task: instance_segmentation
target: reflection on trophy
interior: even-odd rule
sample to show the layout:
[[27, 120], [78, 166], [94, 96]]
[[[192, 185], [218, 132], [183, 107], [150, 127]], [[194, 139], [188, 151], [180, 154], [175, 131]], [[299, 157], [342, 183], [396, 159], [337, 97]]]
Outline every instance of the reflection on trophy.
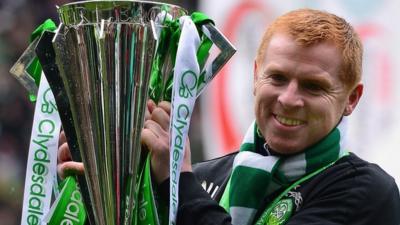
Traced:
[[[186, 14], [185, 10], [177, 6], [162, 3], [131, 1], [85, 1], [63, 5], [58, 9], [61, 21], [56, 33], [45, 32], [37, 44], [36, 52], [55, 98], [73, 159], [84, 163], [85, 176], [78, 179], [90, 223], [98, 225], [110, 225], [131, 224], [133, 208], [137, 203], [135, 197], [136, 182], [140, 160], [140, 135], [144, 120], [144, 115], [148, 98], [150, 78], [160, 43], [160, 32], [164, 29], [168, 29], [169, 23], [165, 23], [166, 18], [173, 21]], [[214, 61], [203, 67], [202, 71], [210, 76], [203, 82], [208, 82], [234, 53], [234, 49], [211, 23], [204, 26], [208, 37], [221, 51]], [[172, 72], [171, 53], [163, 51], [163, 65], [159, 69], [162, 75], [161, 82], [164, 86], [168, 77]], [[162, 98], [164, 89], [156, 97]]]

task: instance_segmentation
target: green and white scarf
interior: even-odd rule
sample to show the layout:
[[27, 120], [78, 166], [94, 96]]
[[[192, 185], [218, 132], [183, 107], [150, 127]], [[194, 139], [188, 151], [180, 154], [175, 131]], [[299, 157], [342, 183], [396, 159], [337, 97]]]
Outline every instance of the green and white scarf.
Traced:
[[293, 183], [309, 174], [334, 162], [347, 154], [344, 148], [345, 142], [344, 142], [346, 122], [344, 117], [339, 125], [332, 130], [328, 135], [316, 144], [307, 149], [304, 152], [286, 157], [270, 155], [266, 156], [260, 154], [261, 151], [265, 152], [265, 141], [259, 132], [255, 122], [252, 123], [245, 136], [240, 148], [240, 152], [235, 157], [231, 176], [223, 195], [220, 204], [230, 213], [233, 225], [246, 225], [255, 223], [255, 216], [259, 210], [265, 211], [263, 200], [280, 190], [289, 186]]

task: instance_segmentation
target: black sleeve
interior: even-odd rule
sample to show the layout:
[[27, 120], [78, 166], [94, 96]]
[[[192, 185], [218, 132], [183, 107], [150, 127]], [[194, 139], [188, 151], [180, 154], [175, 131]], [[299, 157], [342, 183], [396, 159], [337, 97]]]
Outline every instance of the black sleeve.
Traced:
[[370, 164], [369, 166], [355, 169], [340, 170], [335, 174], [328, 174], [327, 177], [315, 180], [314, 186], [314, 190], [309, 193], [309, 197], [304, 201], [303, 205], [298, 212], [294, 214], [287, 225], [371, 225], [400, 225], [400, 202], [399, 191], [393, 178], [388, 175], [382, 170], [374, 165]]
[[[202, 187], [195, 177], [193, 173], [189, 172], [181, 173], [179, 185], [179, 204], [177, 220], [177, 225], [231, 225], [231, 218], [229, 214], [214, 200], [208, 194]], [[162, 198], [166, 200], [169, 198], [169, 179], [161, 184], [159, 188], [160, 192]]]

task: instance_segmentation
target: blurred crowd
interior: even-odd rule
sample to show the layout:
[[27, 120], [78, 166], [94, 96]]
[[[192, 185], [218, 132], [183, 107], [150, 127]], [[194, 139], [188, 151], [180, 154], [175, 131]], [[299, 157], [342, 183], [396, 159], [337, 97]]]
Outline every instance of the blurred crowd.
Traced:
[[[55, 5], [60, 5], [73, 1], [59, 0], [1, 0], [0, 3], [0, 224], [5, 225], [11, 225], [20, 224], [20, 220], [23, 196], [23, 188], [25, 177], [27, 156], [34, 110], [34, 103], [29, 100], [27, 91], [23, 87], [9, 72], [13, 64], [19, 57], [27, 47], [30, 34], [36, 27], [49, 17], [57, 23], [59, 22]], [[190, 12], [196, 8], [196, 1], [191, 0], [189, 1], [163, 1], [177, 4], [185, 8]], [[195, 125], [191, 127], [197, 127], [191, 132], [195, 134], [201, 130]], [[200, 117], [195, 114], [192, 119], [197, 123]], [[199, 141], [199, 135], [193, 138], [192, 144]], [[201, 159], [201, 152], [193, 157]], [[201, 144], [195, 144], [196, 148], [201, 148]]]

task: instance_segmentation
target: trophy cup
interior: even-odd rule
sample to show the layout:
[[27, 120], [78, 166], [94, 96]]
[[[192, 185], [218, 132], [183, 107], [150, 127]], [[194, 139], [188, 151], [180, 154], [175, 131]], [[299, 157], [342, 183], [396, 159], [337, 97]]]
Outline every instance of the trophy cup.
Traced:
[[[84, 1], [66, 4], [58, 8], [61, 23], [55, 33], [45, 32], [36, 45], [36, 53], [55, 98], [62, 123], [74, 161], [82, 161], [85, 168], [85, 176], [79, 176], [78, 180], [90, 224], [95, 225], [119, 225], [132, 223], [132, 210], [136, 203], [135, 193], [137, 174], [140, 157], [140, 135], [144, 120], [144, 115], [148, 98], [150, 78], [153, 64], [159, 43], [159, 31], [168, 27], [168, 23], [162, 23], [166, 16], [175, 21], [187, 12], [178, 6], [168, 4], [142, 1]], [[205, 24], [203, 28], [208, 37], [221, 51], [214, 61], [205, 66], [203, 72], [212, 75], [207, 78], [207, 83], [236, 51], [212, 24]], [[163, 74], [172, 74], [171, 58], [167, 56], [161, 70]], [[161, 81], [165, 84], [166, 76]]]

